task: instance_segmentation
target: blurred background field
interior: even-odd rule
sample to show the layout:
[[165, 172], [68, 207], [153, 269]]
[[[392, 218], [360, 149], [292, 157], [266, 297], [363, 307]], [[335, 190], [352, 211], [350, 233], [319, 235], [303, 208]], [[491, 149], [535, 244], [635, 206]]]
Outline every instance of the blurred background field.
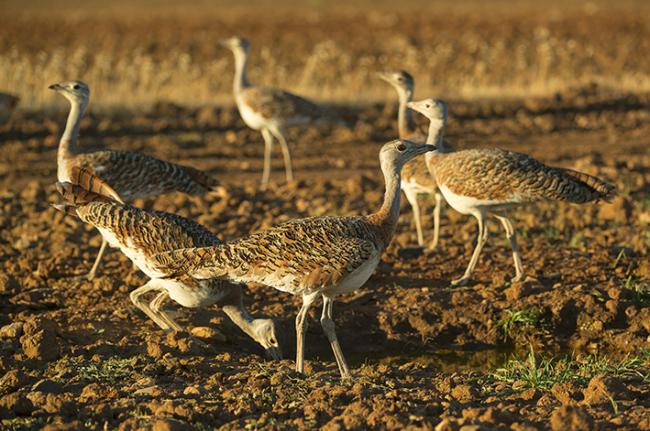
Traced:
[[7, 0], [0, 2], [0, 90], [20, 95], [23, 111], [64, 106], [47, 88], [50, 83], [70, 79], [83, 79], [91, 85], [93, 110], [147, 108], [157, 101], [167, 101], [190, 107], [214, 104], [231, 104], [232, 59], [230, 53], [218, 45], [218, 39], [236, 34], [249, 37], [253, 44], [249, 75], [253, 82], [280, 86], [322, 102], [363, 104], [393, 97], [392, 90], [374, 76], [374, 72], [386, 69], [403, 68], [412, 72], [418, 84], [415, 95], [465, 99], [552, 96], [555, 92], [596, 83], [617, 92], [638, 93], [650, 91], [650, 29], [648, 25], [650, 2], [639, 0], [613, 1], [435, 1], [405, 0], [396, 5], [387, 1], [299, 1], [295, 0], [238, 2], [232, 0], [176, 2], [168, 1], [137, 1]]

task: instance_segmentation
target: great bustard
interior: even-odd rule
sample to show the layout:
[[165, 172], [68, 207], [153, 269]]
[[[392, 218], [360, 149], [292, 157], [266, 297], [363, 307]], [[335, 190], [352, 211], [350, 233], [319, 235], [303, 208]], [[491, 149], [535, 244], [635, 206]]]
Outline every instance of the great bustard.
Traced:
[[[54, 206], [59, 210], [75, 216], [99, 230], [112, 246], [118, 248], [141, 270], [152, 279], [130, 294], [131, 301], [165, 331], [181, 330], [180, 326], [160, 307], [169, 297], [182, 306], [192, 308], [205, 307], [217, 303], [235, 324], [261, 345], [272, 358], [281, 359], [281, 353], [277, 339], [273, 319], [253, 319], [243, 305], [241, 286], [221, 279], [196, 279], [183, 273], [171, 278], [163, 278], [151, 262], [152, 255], [181, 248], [214, 246], [222, 243], [214, 234], [199, 224], [180, 216], [164, 212], [139, 209], [120, 202], [118, 196], [108, 185], [85, 169], [71, 168], [71, 182], [57, 182], [57, 188], [64, 200], [64, 204]], [[159, 292], [148, 305], [141, 297], [150, 292]]]
[[179, 250], [157, 256], [158, 270], [171, 276], [175, 274], [188, 274], [197, 278], [222, 278], [235, 282], [254, 282], [273, 287], [279, 290], [302, 296], [303, 304], [296, 318], [297, 347], [296, 360], [296, 370], [301, 373], [304, 369], [304, 347], [307, 323], [306, 316], [311, 305], [319, 295], [323, 298], [321, 324], [333, 350], [341, 376], [349, 379], [351, 375], [338, 341], [332, 316], [332, 306], [335, 296], [357, 290], [368, 280], [379, 262], [382, 253], [391, 241], [399, 217], [400, 203], [400, 172], [404, 163], [416, 156], [434, 150], [434, 146], [413, 143], [409, 141], [393, 141], [384, 145], [380, 152], [380, 160], [386, 186], [383, 204], [377, 212], [368, 216], [344, 217], [317, 217], [295, 220], [283, 224], [219, 246]]
[[[65, 129], [59, 143], [57, 158], [57, 177], [59, 182], [71, 182], [71, 169], [78, 167], [84, 167], [110, 185], [123, 200], [127, 201], [177, 191], [195, 195], [203, 194], [213, 189], [217, 184], [215, 180], [203, 172], [193, 168], [163, 161], [134, 151], [96, 150], [81, 148], [76, 144], [82, 118], [89, 101], [90, 91], [88, 85], [80, 81], [69, 81], [48, 86], [65, 97], [70, 103], [71, 107]], [[96, 273], [108, 242], [103, 238], [101, 247], [92, 268], [88, 274], [88, 278], [92, 279]]]
[[274, 137], [279, 141], [284, 159], [285, 172], [287, 183], [293, 181], [293, 174], [290, 150], [285, 137], [285, 127], [305, 124], [310, 121], [321, 117], [323, 113], [317, 105], [303, 98], [278, 88], [255, 86], [250, 84], [247, 77], [247, 63], [250, 44], [247, 39], [239, 37], [233, 37], [220, 42], [224, 46], [231, 50], [234, 56], [235, 64], [235, 71], [233, 89], [237, 106], [243, 120], [250, 128], [260, 131], [265, 142], [264, 163], [261, 187], [264, 191], [268, 185], [271, 167], [271, 159]]
[[[440, 223], [440, 214], [443, 198], [431, 173], [426, 165], [425, 158], [416, 158], [405, 165], [402, 171], [402, 179], [401, 188], [412, 208], [416, 229], [418, 245], [424, 246], [424, 238], [421, 223], [420, 207], [418, 201], [418, 195], [422, 194], [433, 195], [435, 199], [435, 203], [433, 215], [434, 221], [434, 227], [433, 240], [428, 248], [434, 249], [438, 246]], [[398, 131], [400, 139], [406, 139], [417, 142], [426, 142], [427, 136], [416, 127], [411, 111], [406, 104], [412, 100], [414, 89], [414, 79], [408, 72], [403, 71], [379, 73], [379, 77], [394, 87], [397, 92], [399, 100], [398, 115]], [[451, 152], [451, 147], [446, 149]], [[437, 151], [443, 151], [439, 147]]]
[[17, 106], [20, 100], [18, 96], [12, 94], [0, 92], [0, 125], [6, 122], [10, 119], [12, 114]]
[[[485, 216], [492, 215], [502, 223], [511, 246], [516, 274], [513, 281], [523, 280], [524, 272], [513, 226], [507, 215], [508, 209], [537, 201], [557, 200], [579, 203], [596, 202], [603, 200], [609, 202], [617, 195], [614, 186], [593, 176], [565, 168], [549, 167], [527, 155], [499, 149], [474, 149], [444, 153], [436, 151], [426, 155], [426, 160], [435, 177], [440, 190], [451, 207], [460, 213], [473, 215], [478, 221], [477, 244], [465, 273], [461, 278], [453, 281], [454, 285], [464, 284], [469, 281], [483, 247], [489, 235]], [[410, 108], [426, 116], [430, 121], [429, 136], [435, 136], [434, 142], [444, 148], [443, 135], [447, 119], [447, 106], [444, 101], [431, 99], [408, 103]]]

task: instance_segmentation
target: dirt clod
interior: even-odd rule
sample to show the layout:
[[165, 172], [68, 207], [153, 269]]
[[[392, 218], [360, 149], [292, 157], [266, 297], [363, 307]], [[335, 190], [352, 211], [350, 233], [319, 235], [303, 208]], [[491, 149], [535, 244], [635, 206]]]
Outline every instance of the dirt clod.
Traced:
[[584, 403], [588, 405], [600, 404], [605, 403], [609, 403], [613, 400], [628, 400], [633, 398], [633, 394], [616, 378], [603, 376], [596, 376], [590, 380], [587, 388], [583, 391], [584, 395]]
[[552, 412], [550, 421], [551, 429], [554, 431], [564, 431], [568, 430], [581, 431], [591, 431], [593, 428], [593, 417], [584, 409], [585, 408], [565, 405], [557, 408]]

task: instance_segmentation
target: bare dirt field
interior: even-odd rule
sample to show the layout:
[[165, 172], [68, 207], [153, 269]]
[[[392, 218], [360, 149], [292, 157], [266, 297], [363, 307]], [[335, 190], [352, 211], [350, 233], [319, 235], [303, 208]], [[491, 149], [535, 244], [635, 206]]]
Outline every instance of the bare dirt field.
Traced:
[[[470, 98], [451, 92], [448, 141], [457, 148], [492, 146], [527, 153], [549, 164], [578, 169], [615, 183], [620, 195], [612, 204], [585, 205], [539, 204], [513, 213], [528, 277], [523, 283], [509, 283], [514, 273], [508, 243], [496, 222], [476, 271], [476, 282], [467, 288], [451, 287], [449, 281], [462, 273], [472, 252], [476, 222], [445, 207], [439, 250], [418, 249], [409, 206], [403, 201], [399, 231], [370, 281], [354, 295], [340, 297], [335, 306], [335, 320], [342, 347], [352, 365], [355, 381], [342, 384], [315, 306], [309, 317], [306, 376], [294, 372], [295, 337], [294, 320], [300, 300], [265, 286], [249, 286], [245, 303], [254, 314], [274, 317], [282, 331], [283, 361], [266, 360], [260, 348], [228, 321], [218, 307], [193, 311], [168, 304], [188, 331], [167, 335], [130, 303], [128, 293], [148, 280], [118, 251], [109, 251], [99, 277], [91, 282], [77, 276], [87, 273], [100, 244], [100, 236], [81, 222], [58, 214], [49, 204], [58, 201], [55, 189], [57, 143], [66, 113], [37, 106], [50, 96], [25, 95], [28, 104], [0, 128], [0, 429], [122, 429], [342, 429], [535, 430], [650, 429], [650, 94], [643, 89], [610, 86], [598, 84], [570, 86], [538, 97]], [[89, 112], [82, 125], [82, 144], [140, 151], [207, 170], [222, 182], [224, 191], [199, 198], [173, 194], [135, 204], [194, 218], [227, 240], [297, 217], [370, 213], [381, 204], [383, 186], [377, 155], [381, 144], [396, 137], [396, 111], [390, 90], [367, 90], [390, 101], [370, 104], [367, 100], [332, 105], [347, 124], [311, 126], [290, 131], [297, 183], [283, 186], [281, 157], [274, 160], [274, 184], [267, 192], [259, 192], [263, 147], [260, 135], [244, 126], [233, 106], [190, 102], [174, 80], [174, 94], [156, 95], [157, 104], [144, 97], [115, 110], [106, 85], [96, 92], [107, 108]], [[594, 44], [597, 52], [621, 53], [620, 73], [648, 77], [647, 29], [633, 9], [609, 13], [597, 8], [594, 21], [579, 11], [550, 21], [543, 17], [528, 19], [552, 22], [550, 36], [564, 43], [569, 35], [592, 34], [598, 29], [618, 36]], [[456, 41], [461, 64], [478, 64], [463, 42], [467, 28], [499, 29], [488, 47], [499, 46], [499, 40], [533, 40], [534, 33], [512, 16], [505, 21], [456, 10], [456, 21], [432, 17], [446, 29], [436, 37]], [[279, 53], [299, 52], [316, 38], [346, 40], [340, 24], [329, 34], [319, 20], [275, 44]], [[256, 27], [246, 20], [247, 35], [270, 46], [282, 19]], [[404, 30], [415, 46], [434, 32], [413, 24]], [[188, 333], [193, 327], [208, 327], [225, 334], [199, 340]], [[70, 34], [53, 33], [51, 41], [65, 48], [81, 43]], [[228, 91], [231, 66], [226, 60], [222, 86], [212, 88], [216, 97]], [[13, 44], [25, 50], [30, 39], [43, 46], [43, 34]], [[473, 76], [498, 85], [497, 76], [472, 72]], [[78, 76], [43, 77], [43, 89], [51, 82]], [[521, 67], [522, 73], [539, 69], [535, 59]], [[7, 62], [10, 36], [0, 36]], [[178, 23], [178, 35], [196, 27]], [[566, 77], [580, 67], [566, 62]], [[265, 68], [267, 63], [253, 74], [263, 81]], [[323, 75], [335, 82], [333, 67]], [[615, 81], [617, 71], [601, 69]], [[411, 22], [427, 21], [411, 12]], [[428, 233], [432, 224], [429, 216], [423, 218]], [[614, 64], [591, 57], [593, 64]], [[440, 87], [423, 83], [426, 92]], [[417, 96], [436, 96], [417, 89]], [[280, 48], [290, 38], [295, 45]], [[473, 68], [458, 66], [458, 74]], [[425, 78], [426, 67], [415, 72]], [[540, 78], [540, 89], [550, 81]], [[15, 21], [17, 31], [28, 32]]]

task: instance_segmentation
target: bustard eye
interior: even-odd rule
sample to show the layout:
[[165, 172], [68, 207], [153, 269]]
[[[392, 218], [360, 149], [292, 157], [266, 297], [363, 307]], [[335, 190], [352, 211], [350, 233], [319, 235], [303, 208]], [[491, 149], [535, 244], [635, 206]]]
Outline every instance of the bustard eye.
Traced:
[[431, 105], [430, 104], [426, 104], [425, 107], [427, 108], [431, 108]]
[[402, 143], [401, 143], [397, 145], [397, 150], [401, 152], [406, 150], [406, 145]]
[[73, 89], [77, 90], [81, 88], [80, 87], [78, 84], [74, 84], [73, 87]]

